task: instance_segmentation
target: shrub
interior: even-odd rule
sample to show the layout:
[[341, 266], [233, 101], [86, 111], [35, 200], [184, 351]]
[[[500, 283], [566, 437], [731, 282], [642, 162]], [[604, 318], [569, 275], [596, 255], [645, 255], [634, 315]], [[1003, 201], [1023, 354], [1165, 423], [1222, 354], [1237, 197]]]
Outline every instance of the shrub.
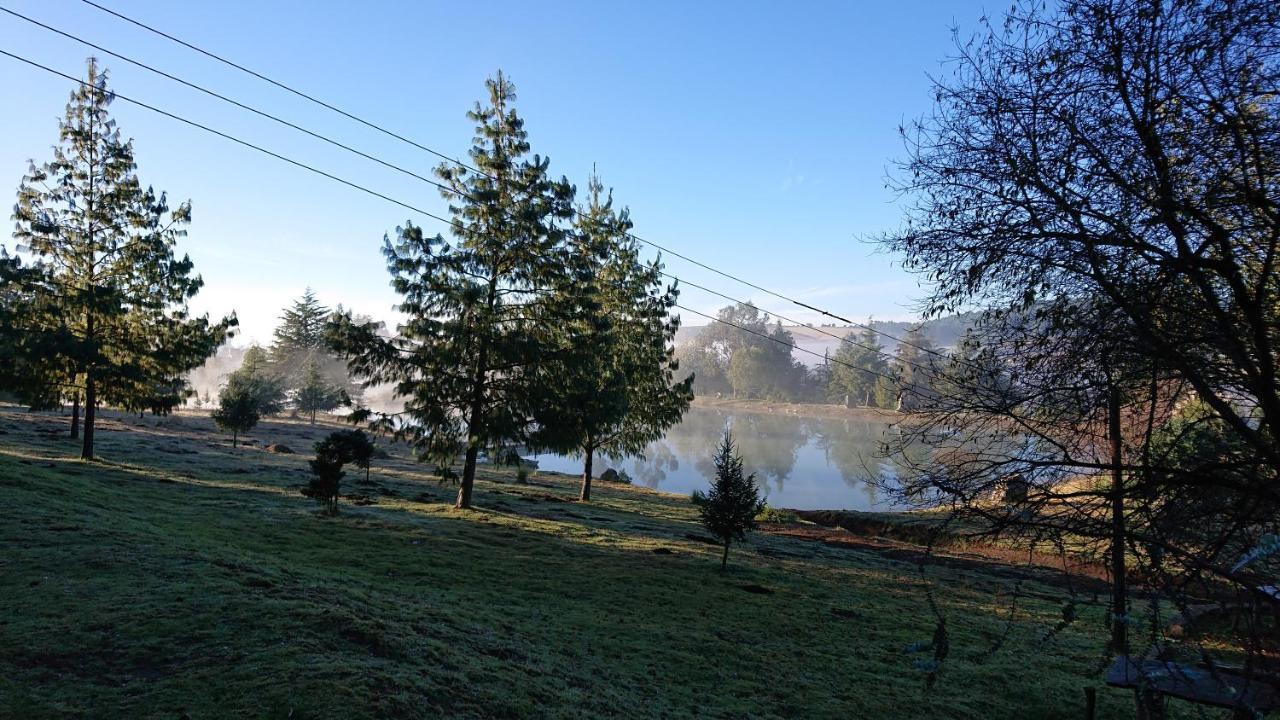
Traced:
[[307, 488], [302, 489], [302, 494], [322, 502], [330, 514], [337, 514], [341, 478], [345, 475], [342, 470], [344, 464], [351, 463], [365, 469], [367, 481], [369, 467], [375, 448], [371, 439], [361, 430], [340, 430], [332, 433], [315, 445], [316, 459], [309, 461], [313, 476]]
[[796, 512], [792, 510], [776, 508], [770, 506], [766, 504], [754, 520], [759, 523], [798, 523], [800, 519]]

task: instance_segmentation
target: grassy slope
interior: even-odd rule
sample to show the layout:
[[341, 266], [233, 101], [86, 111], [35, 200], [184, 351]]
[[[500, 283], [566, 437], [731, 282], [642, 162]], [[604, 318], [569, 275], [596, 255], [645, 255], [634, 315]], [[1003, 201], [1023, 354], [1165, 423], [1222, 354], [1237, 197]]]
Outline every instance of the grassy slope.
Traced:
[[[72, 444], [58, 436], [66, 421], [6, 409], [0, 419], [0, 717], [293, 717], [853, 717], [1081, 718], [1083, 685], [1096, 685], [1102, 628], [1096, 609], [1043, 648], [1038, 641], [1059, 616], [1053, 589], [1031, 588], [1041, 599], [1021, 599], [1003, 650], [986, 652], [1006, 628], [1008, 587], [997, 579], [929, 571], [952, 632], [951, 654], [937, 688], [927, 691], [904, 646], [930, 637], [934, 627], [917, 570], [874, 555], [770, 536], [734, 550], [729, 574], [717, 573], [717, 550], [685, 537], [698, 531], [689, 505], [680, 498], [627, 487], [602, 487], [589, 507], [570, 502], [572, 479], [537, 475], [536, 486], [516, 486], [506, 474], [485, 473], [477, 487], [480, 510], [462, 513], [448, 507], [452, 493], [402, 457], [382, 462], [368, 488], [346, 479], [345, 490], [375, 496], [376, 505], [343, 505], [339, 518], [321, 517], [295, 487], [305, 481], [305, 455], [275, 455], [253, 447], [234, 451], [199, 418], [110, 422], [100, 436], [102, 463], [71, 461]], [[253, 433], [262, 442], [283, 442], [305, 452], [318, 433], [304, 425], [276, 422]], [[1102, 689], [1103, 718], [1127, 708], [1122, 695]], [[747, 592], [742, 585], [762, 585], [773, 594]]]

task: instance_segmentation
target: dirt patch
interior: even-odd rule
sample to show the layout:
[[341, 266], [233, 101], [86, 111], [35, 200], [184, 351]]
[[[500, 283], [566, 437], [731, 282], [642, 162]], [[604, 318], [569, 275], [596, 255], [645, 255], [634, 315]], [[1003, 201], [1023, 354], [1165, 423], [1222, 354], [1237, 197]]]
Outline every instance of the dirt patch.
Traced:
[[947, 552], [936, 548], [931, 552], [924, 546], [911, 544], [884, 537], [868, 536], [846, 531], [808, 525], [779, 525], [775, 526], [762, 526], [762, 531], [769, 534], [822, 543], [829, 547], [874, 552], [890, 559], [910, 564], [943, 567], [986, 574], [1014, 580], [1032, 580], [1056, 587], [1073, 587], [1076, 591], [1095, 592], [1108, 592], [1109, 587], [1103, 579], [1093, 575], [1091, 567], [1074, 568], [1071, 577], [1064, 576], [1060, 566], [1031, 564], [1012, 565], [1013, 558], [1025, 559], [1025, 553], [1018, 553], [1002, 548], [979, 548], [963, 553]]
[[263, 448], [268, 452], [279, 454], [295, 454], [293, 450], [286, 445], [278, 443], [273, 443]]

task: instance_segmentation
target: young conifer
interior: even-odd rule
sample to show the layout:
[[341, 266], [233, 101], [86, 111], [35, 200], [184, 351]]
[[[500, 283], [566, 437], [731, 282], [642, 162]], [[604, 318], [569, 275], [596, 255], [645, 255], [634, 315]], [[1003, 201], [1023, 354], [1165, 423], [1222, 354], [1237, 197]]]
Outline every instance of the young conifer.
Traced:
[[694, 491], [692, 498], [698, 509], [702, 524], [715, 537], [723, 543], [722, 570], [726, 567], [730, 544], [734, 540], [743, 541], [746, 533], [756, 527], [756, 516], [765, 508], [765, 501], [759, 497], [759, 491], [754, 480], [754, 474], [744, 476], [742, 460], [738, 454], [730, 432], [726, 430], [713, 460], [716, 470], [716, 477], [709, 492]]

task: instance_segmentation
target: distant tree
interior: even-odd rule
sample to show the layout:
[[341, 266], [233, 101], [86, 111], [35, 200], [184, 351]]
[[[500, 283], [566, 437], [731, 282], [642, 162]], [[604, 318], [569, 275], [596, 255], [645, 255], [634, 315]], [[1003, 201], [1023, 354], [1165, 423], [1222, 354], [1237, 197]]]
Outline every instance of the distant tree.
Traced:
[[866, 327], [855, 336], [846, 337], [837, 350], [831, 370], [831, 379], [828, 385], [828, 395], [844, 403], [845, 398], [869, 408], [876, 400], [876, 385], [889, 374], [888, 356], [879, 342], [878, 338], [869, 321]]
[[384, 249], [395, 290], [403, 297], [398, 309], [406, 318], [394, 338], [383, 337], [372, 323], [356, 324], [345, 314], [330, 324], [334, 346], [347, 357], [353, 375], [370, 383], [391, 383], [406, 404], [403, 414], [383, 414], [373, 426], [387, 429], [416, 448], [419, 456], [447, 469], [462, 454], [463, 466], [456, 505], [470, 508], [477, 463], [481, 450], [494, 450], [524, 438], [530, 426], [531, 402], [537, 394], [537, 367], [572, 345], [565, 318], [573, 309], [558, 305], [565, 284], [578, 278], [565, 271], [576, 263], [566, 246], [563, 224], [571, 215], [574, 189], [569, 182], [549, 177], [549, 160], [531, 153], [524, 125], [512, 106], [516, 90], [502, 72], [486, 82], [489, 98], [468, 114], [477, 129], [469, 159], [478, 172], [444, 163], [435, 170], [448, 192], [454, 241], [428, 236], [411, 224], [397, 230], [397, 241], [386, 240]]
[[588, 203], [577, 214], [572, 241], [582, 262], [582, 280], [566, 288], [571, 295], [562, 301], [579, 308], [580, 340], [543, 367], [542, 395], [535, 404], [533, 415], [537, 428], [529, 444], [562, 453], [581, 454], [584, 460], [580, 500], [590, 500], [594, 457], [597, 452], [613, 458], [638, 453], [680, 419], [692, 399], [692, 377], [676, 383], [673, 376], [678, 365], [673, 356], [674, 337], [680, 322], [668, 313], [679, 295], [674, 285], [663, 288], [660, 262], [642, 263], [636, 242], [629, 236], [632, 224], [627, 210], [615, 211], [597, 175], [590, 178]]
[[718, 322], [705, 326], [681, 351], [678, 356], [683, 368], [693, 371], [695, 378], [694, 390], [699, 393], [728, 391], [739, 397], [796, 400], [803, 394], [807, 370], [791, 356], [795, 344], [792, 334], [750, 303], [724, 307], [717, 314]]
[[329, 316], [329, 309], [321, 304], [309, 286], [300, 297], [284, 310], [274, 334], [271, 354], [287, 356], [299, 351], [307, 352], [325, 349], [325, 324]]
[[350, 399], [344, 389], [329, 382], [321, 372], [318, 363], [312, 357], [306, 363], [298, 386], [295, 391], [293, 402], [296, 408], [305, 415], [309, 416], [311, 424], [315, 424], [317, 412], [327, 411], [350, 404]]
[[758, 347], [750, 346], [737, 349], [732, 355], [729, 361], [727, 375], [734, 397], [749, 399], [766, 398], [773, 384], [769, 374], [771, 369], [765, 351]]
[[756, 527], [756, 517], [766, 506], [765, 500], [760, 497], [753, 475], [743, 476], [742, 458], [738, 454], [730, 432], [726, 431], [719, 445], [713, 461], [716, 469], [716, 477], [709, 492], [693, 491], [692, 500], [697, 505], [702, 525], [715, 537], [723, 543], [722, 570], [726, 568], [730, 544], [734, 540], [743, 541], [746, 533]]
[[282, 411], [286, 400], [284, 382], [274, 371], [265, 351], [255, 344], [250, 346], [245, 352], [240, 368], [228, 375], [226, 384], [222, 392], [246, 393], [253, 398], [255, 411], [260, 415], [265, 416], [277, 415]]
[[157, 382], [171, 382], [199, 365], [229, 337], [236, 320], [233, 316], [212, 325], [206, 316], [190, 317], [186, 304], [204, 285], [188, 257], [174, 257], [174, 245], [184, 234], [192, 212], [188, 202], [170, 210], [165, 194], [141, 186], [136, 174], [131, 141], [124, 141], [107, 110], [113, 96], [106, 87], [106, 73], [90, 58], [86, 80], [72, 93], [51, 162], [30, 169], [20, 185], [14, 210], [15, 239], [44, 271], [28, 289], [42, 313], [28, 319], [27, 332], [44, 336], [42, 362], [28, 366], [31, 373], [20, 385], [23, 390], [44, 386], [40, 399], [54, 396], [85, 400], [81, 458], [93, 458], [96, 411], [101, 402], [127, 403], [152, 390]]
[[233, 434], [233, 448], [238, 446], [238, 435], [252, 429], [258, 422], [260, 418], [259, 404], [260, 400], [251, 383], [241, 382], [234, 385], [230, 384], [220, 392], [218, 407], [210, 414], [218, 427]]
[[943, 357], [919, 326], [911, 328], [903, 337], [889, 367], [895, 379], [897, 397], [894, 409], [908, 411], [926, 406], [936, 395], [934, 384], [939, 373], [938, 368]]

